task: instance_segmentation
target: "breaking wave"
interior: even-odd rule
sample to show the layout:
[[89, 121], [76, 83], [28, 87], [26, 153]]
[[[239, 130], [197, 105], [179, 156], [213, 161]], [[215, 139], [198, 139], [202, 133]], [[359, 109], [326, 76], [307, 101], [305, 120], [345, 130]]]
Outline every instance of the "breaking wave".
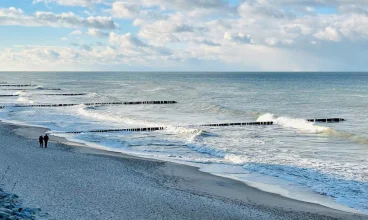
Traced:
[[98, 111], [95, 107], [91, 107], [83, 105], [79, 105], [78, 107], [77, 105], [77, 113], [83, 116], [95, 119], [102, 121], [108, 121], [124, 123], [124, 124], [137, 126], [154, 127], [165, 127], [165, 130], [171, 132], [171, 133], [180, 134], [187, 133], [197, 135], [198, 133], [203, 134], [204, 130], [192, 128], [186, 125], [171, 125], [169, 124], [152, 122], [147, 120], [142, 120], [125, 117], [118, 116], [110, 113], [104, 112], [105, 113], [96, 112]]
[[258, 117], [257, 121], [259, 122], [266, 121], [273, 121], [275, 125], [276, 124], [286, 128], [290, 128], [299, 130], [300, 131], [308, 133], [325, 135], [327, 136], [339, 138], [351, 141], [356, 143], [363, 144], [368, 144], [368, 138], [346, 132], [344, 132], [338, 131], [329, 127], [322, 126], [316, 125], [312, 122], [308, 122], [307, 120], [303, 119], [286, 117], [282, 116], [283, 117], [278, 117], [270, 113], [266, 113]]
[[14, 93], [12, 94], [14, 95], [23, 96], [27, 94], [25, 91], [18, 91]]
[[20, 96], [17, 100], [18, 102], [29, 103], [33, 104], [34, 102], [34, 101], [24, 96]]
[[57, 91], [62, 89], [59, 88], [46, 88], [42, 86], [38, 86], [34, 89], [39, 90], [54, 90]]
[[276, 124], [282, 126], [282, 127], [291, 128], [299, 130], [303, 132], [312, 133], [317, 133], [315, 134], [322, 133], [326, 132], [330, 130], [331, 130], [331, 128], [317, 125], [304, 119], [293, 118], [285, 117], [278, 117], [270, 113], [266, 113], [258, 117], [257, 122], [273, 121], [275, 125]]

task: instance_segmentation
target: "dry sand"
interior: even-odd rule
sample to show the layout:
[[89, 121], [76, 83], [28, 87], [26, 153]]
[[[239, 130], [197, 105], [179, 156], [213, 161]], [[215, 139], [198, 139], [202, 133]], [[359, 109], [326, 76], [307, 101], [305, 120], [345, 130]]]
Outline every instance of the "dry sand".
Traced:
[[38, 147], [37, 137], [46, 130], [41, 128], [18, 126], [0, 123], [0, 176], [9, 168], [2, 183], [5, 190], [19, 195], [27, 207], [38, 207], [49, 214], [39, 219], [186, 219], [357, 219], [368, 219], [367, 216], [353, 214], [324, 207], [319, 205], [302, 202], [258, 190], [238, 181], [216, 176], [201, 172], [197, 168], [166, 162], [138, 158], [118, 153], [114, 153], [91, 149], [81, 146], [59, 143], [66, 140], [53, 137], [48, 149], [42, 149]]

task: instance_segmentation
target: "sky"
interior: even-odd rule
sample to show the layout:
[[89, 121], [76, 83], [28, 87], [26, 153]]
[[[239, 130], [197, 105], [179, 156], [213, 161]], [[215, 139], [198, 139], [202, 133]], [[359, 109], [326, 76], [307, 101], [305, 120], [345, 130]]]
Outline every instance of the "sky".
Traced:
[[368, 0], [188, 0], [4, 0], [0, 0], [0, 65], [2, 71], [368, 71]]

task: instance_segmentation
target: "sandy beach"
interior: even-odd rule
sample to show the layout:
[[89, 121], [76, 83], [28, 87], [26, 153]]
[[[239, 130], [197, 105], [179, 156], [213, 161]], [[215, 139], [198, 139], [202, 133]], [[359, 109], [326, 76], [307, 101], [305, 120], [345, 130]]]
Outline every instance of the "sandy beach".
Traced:
[[19, 126], [0, 123], [0, 173], [3, 174], [8, 169], [2, 182], [4, 190], [18, 195], [26, 206], [41, 208], [42, 212], [48, 214], [38, 219], [368, 219], [367, 216], [340, 211], [313, 204], [298, 201], [258, 190], [241, 182], [201, 172], [196, 168], [172, 163], [138, 158], [126, 155], [91, 149], [81, 146], [75, 146], [59, 143], [64, 140], [52, 138], [48, 149], [40, 149], [36, 137], [47, 130], [40, 128]]

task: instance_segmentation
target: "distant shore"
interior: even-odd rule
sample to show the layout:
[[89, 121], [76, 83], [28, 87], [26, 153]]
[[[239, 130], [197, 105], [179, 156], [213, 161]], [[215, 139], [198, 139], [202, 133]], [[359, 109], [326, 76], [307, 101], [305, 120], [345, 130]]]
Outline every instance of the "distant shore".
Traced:
[[41, 208], [42, 212], [48, 213], [48, 217], [38, 217], [49, 219], [368, 219], [368, 216], [349, 213], [324, 207], [319, 205], [302, 202], [258, 190], [241, 182], [200, 172], [197, 168], [173, 163], [140, 158], [122, 154], [87, 148], [76, 144], [66, 144], [66, 139], [51, 137], [51, 142], [48, 149], [38, 148], [37, 137], [47, 131], [46, 129], [0, 123], [0, 174], [10, 167], [2, 183], [4, 191], [11, 191], [19, 196], [27, 207]]

